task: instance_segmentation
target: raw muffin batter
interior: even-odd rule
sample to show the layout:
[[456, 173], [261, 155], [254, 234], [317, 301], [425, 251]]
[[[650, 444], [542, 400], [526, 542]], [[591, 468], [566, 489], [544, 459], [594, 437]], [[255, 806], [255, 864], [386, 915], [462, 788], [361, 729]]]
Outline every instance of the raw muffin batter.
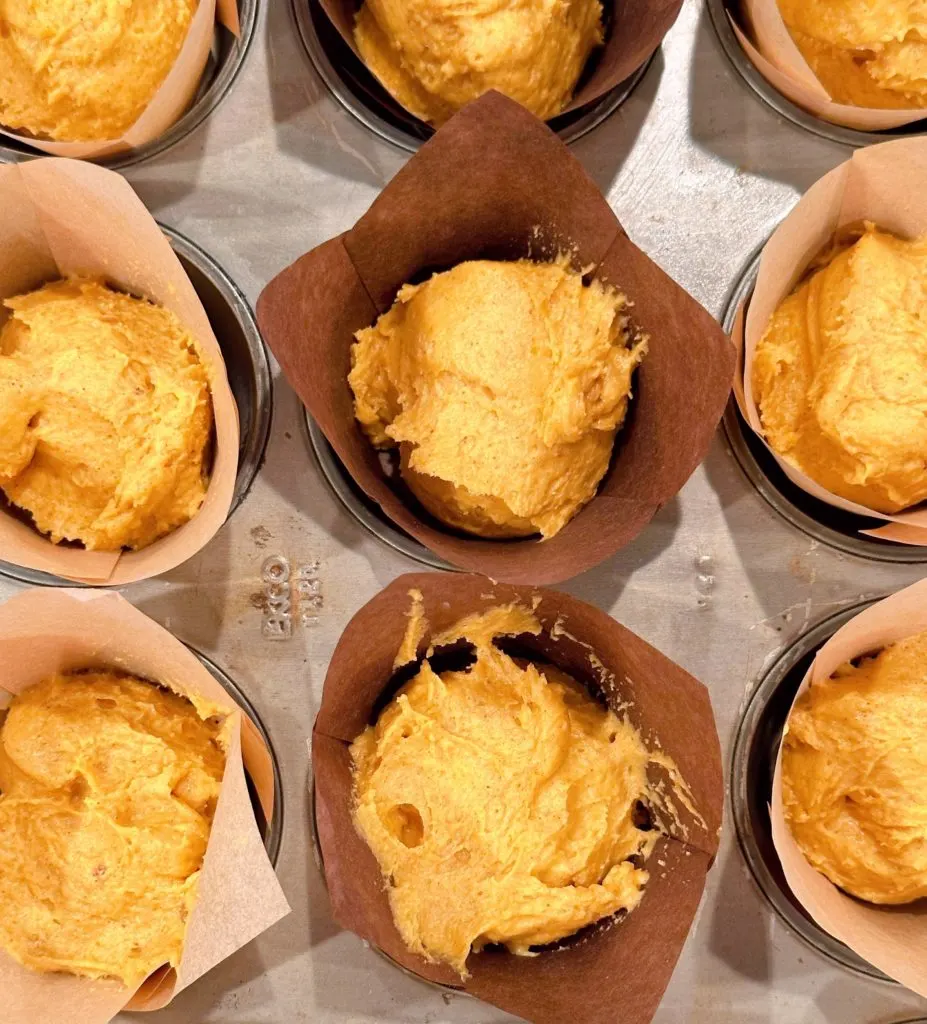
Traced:
[[16, 131], [23, 131], [61, 141], [92, 141], [118, 138], [138, 120], [173, 66], [185, 39], [198, 0], [0, 0], [0, 124]]
[[[516, 954], [561, 939], [596, 921], [639, 904], [649, 874], [642, 866], [659, 833], [636, 828], [633, 817], [639, 800], [647, 798], [648, 752], [634, 726], [593, 700], [586, 689], [555, 667], [516, 661], [492, 644], [494, 636], [541, 631], [534, 614], [517, 606], [503, 606], [466, 619], [432, 642], [435, 648], [462, 636], [475, 645], [476, 661], [467, 671], [435, 673], [428, 661], [350, 748], [355, 768], [355, 822], [389, 882], [388, 893], [394, 920], [409, 950], [449, 964], [466, 977], [466, 956], [488, 943], [503, 943]], [[414, 614], [409, 629], [419, 628]]]
[[104, 672], [55, 676], [25, 690], [13, 700], [0, 729], [0, 947], [26, 966], [39, 971], [62, 971], [90, 977], [115, 977], [132, 988], [163, 964], [178, 964], [226, 760], [215, 719], [203, 720], [188, 700], [137, 679]]
[[918, 5], [894, 0], [778, 0], [783, 19], [792, 37], [811, 69], [835, 102], [877, 108], [917, 108], [927, 105], [927, 10]]
[[415, 116], [438, 126], [471, 100], [494, 88], [522, 104], [543, 120], [556, 116], [569, 102], [591, 51], [603, 41], [602, 8], [599, 0], [472, 0], [464, 5], [447, 0], [366, 0], [356, 18], [355, 41], [363, 60], [394, 98]]
[[864, 235], [804, 281], [776, 310], [757, 346], [753, 367], [753, 388], [765, 437], [777, 453], [831, 492], [872, 509], [891, 514], [927, 499], [927, 274], [927, 239], [906, 242], [867, 225]]
[[921, 633], [837, 671], [831, 679], [813, 684], [797, 702], [789, 720], [782, 753], [782, 785], [785, 816], [795, 838], [809, 862], [836, 885], [860, 899], [879, 904], [907, 903], [927, 896], [927, 633]]
[[89, 549], [141, 548], [186, 522], [200, 509], [206, 490], [204, 459], [213, 420], [207, 375], [193, 338], [169, 310], [112, 290], [97, 281], [71, 280], [52, 283], [37, 291], [4, 302], [13, 314], [0, 331], [0, 486], [11, 502], [31, 513], [38, 529], [54, 540], [81, 541]]
[[403, 286], [392, 308], [371, 327], [357, 332], [349, 381], [355, 397], [355, 415], [375, 445], [384, 449], [400, 443], [403, 479], [430, 512], [453, 527], [487, 537], [554, 536], [593, 495], [609, 464], [616, 432], [625, 419], [633, 371], [647, 350], [644, 339], [631, 344], [626, 297], [594, 280], [587, 285], [563, 258], [554, 263], [467, 261], [418, 285]]

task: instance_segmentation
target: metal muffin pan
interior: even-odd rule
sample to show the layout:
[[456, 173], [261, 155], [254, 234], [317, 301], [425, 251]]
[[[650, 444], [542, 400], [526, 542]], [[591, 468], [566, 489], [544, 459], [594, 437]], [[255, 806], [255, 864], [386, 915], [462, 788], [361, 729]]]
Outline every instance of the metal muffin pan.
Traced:
[[456, 567], [445, 561], [393, 523], [376, 502], [367, 497], [351, 477], [318, 425], [306, 410], [304, 420], [306, 440], [327, 484], [335, 496], [356, 521], [384, 544], [403, 555], [431, 568], [456, 571]]
[[[240, 428], [239, 464], [230, 515], [239, 507], [250, 489], [262, 462], [271, 428], [272, 412], [272, 386], [268, 356], [250, 305], [241, 291], [219, 264], [204, 250], [179, 232], [163, 224], [159, 224], [170, 242], [204, 306], [225, 359], [230, 385], [238, 408]], [[0, 561], [0, 574], [27, 584], [73, 586], [79, 585], [50, 574]]]
[[[396, 547], [375, 546], [327, 496], [305, 448], [305, 412], [281, 380], [266, 460], [247, 500], [212, 543], [175, 574], [125, 588], [124, 595], [244, 682], [271, 731], [281, 767], [287, 823], [277, 871], [294, 912], [153, 1015], [151, 1024], [275, 1024], [312, 1019], [313, 1024], [506, 1024], [510, 1015], [408, 979], [335, 923], [322, 881], [312, 866], [312, 817], [307, 782], [307, 746], [331, 655], [351, 614], [414, 563]], [[775, 218], [788, 212], [799, 192], [846, 157], [846, 151], [799, 129], [736, 83], [703, 4], [690, 0], [662, 44], [662, 54], [625, 111], [584, 139], [576, 150], [631, 237], [719, 318], [732, 282]], [[596, 605], [692, 671], [709, 686], [727, 769], [748, 683], [780, 642], [784, 624], [805, 613], [812, 624], [840, 602], [899, 589], [925, 575], [924, 567], [849, 557], [774, 516], [722, 444], [718, 445], [637, 543], [563, 587]], [[159, 218], [199, 233], [222, 265], [248, 268], [239, 279], [251, 303], [283, 266], [357, 222], [408, 155], [366, 128], [331, 95], [308, 59], [288, 2], [263, 3], [253, 46], [238, 83], [207, 122], [209, 145], [176, 147], [126, 174], [144, 195], [157, 197]], [[755, 890], [731, 827], [725, 829], [699, 914], [655, 1022], [692, 1024], [709, 1016], [715, 1024], [907, 1024], [927, 1013], [919, 997], [809, 952], [809, 948]], [[295, 614], [291, 637], [270, 639], [263, 633], [262, 565], [276, 555], [316, 568], [325, 606], [308, 626]], [[0, 576], [0, 601], [22, 591], [22, 583]]]
[[271, 821], [267, 821], [250, 779], [246, 772], [246, 776], [249, 792], [259, 828], [271, 863], [276, 867], [282, 841], [284, 821], [284, 800], [282, 780], [279, 758], [270, 737], [269, 732], [253, 704], [236, 682], [214, 662], [204, 654], [188, 644], [187, 647], [210, 673], [231, 695], [253, 722], [270, 752], [273, 767], [274, 785], [274, 809]]
[[[123, 169], [140, 163], [164, 152], [185, 138], [194, 130], [219, 106], [240, 73], [254, 38], [260, 4], [264, 0], [238, 0], [240, 25], [240, 34], [238, 39], [227, 29], [217, 23], [211, 52], [198, 90], [189, 108], [176, 123], [161, 136], [142, 146], [126, 152], [99, 159], [95, 162], [113, 169]], [[0, 162], [16, 162], [43, 157], [43, 152], [0, 134]]]
[[833, 124], [816, 117], [793, 103], [769, 83], [746, 54], [730, 25], [729, 11], [739, 24], [743, 24], [739, 0], [707, 0], [707, 9], [723, 50], [743, 81], [757, 96], [777, 113], [799, 127], [815, 135], [848, 146], [859, 147], [925, 133], [927, 126], [923, 120], [902, 128], [882, 131], [864, 131]]
[[[883, 525], [881, 520], [864, 518], [831, 506], [811, 496], [792, 483], [766, 447], [746, 422], [732, 397], [723, 418], [723, 427], [729, 446], [746, 477], [768, 504], [792, 525], [814, 539], [845, 553], [879, 562], [911, 564], [927, 563], [927, 548], [901, 544], [859, 534], [860, 530]], [[762, 252], [762, 246], [750, 259], [731, 292], [722, 320], [723, 329], [730, 335], [738, 308], [752, 296]]]
[[798, 936], [818, 952], [840, 966], [871, 979], [895, 983], [817, 925], [799, 904], [786, 884], [772, 840], [768, 806], [771, 798], [773, 774], [785, 722], [796, 693], [818, 649], [845, 623], [875, 602], [868, 600], [840, 611], [813, 626], [786, 649], [763, 676], [748, 700], [737, 730], [730, 766], [731, 810], [740, 851], [763, 895], [781, 920]]
[[[341, 37], [317, 0], [290, 0], [293, 17], [305, 50], [314, 68], [334, 98], [355, 118], [377, 136], [405, 151], [413, 152], [434, 133], [432, 128], [403, 109], [385, 90]], [[645, 75], [651, 63], [652, 57], [629, 77], [600, 99], [576, 111], [558, 116], [548, 123], [566, 143], [574, 143], [606, 120], [630, 95]]]

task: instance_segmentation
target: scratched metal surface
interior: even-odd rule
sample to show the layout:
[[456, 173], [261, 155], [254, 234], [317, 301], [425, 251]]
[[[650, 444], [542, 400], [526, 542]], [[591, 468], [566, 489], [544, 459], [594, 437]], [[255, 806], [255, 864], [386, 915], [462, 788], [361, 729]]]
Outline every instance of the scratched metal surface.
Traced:
[[[305, 444], [299, 403], [276, 370], [274, 424], [265, 465], [244, 505], [202, 554], [159, 580], [125, 588], [127, 598], [227, 670], [256, 702], [282, 758], [287, 817], [279, 866], [293, 914], [149, 1019], [153, 1024], [353, 1024], [379, 1022], [500, 1024], [513, 1018], [466, 998], [445, 995], [402, 974], [333, 923], [310, 847], [306, 790], [307, 744], [328, 658], [350, 614], [395, 576], [416, 566], [352, 522], [325, 485]], [[754, 250], [806, 187], [850, 152], [782, 121], [746, 88], [729, 66], [700, 3], [690, 0], [641, 85], [621, 110], [574, 147], [635, 240], [713, 312], [720, 315], [729, 288]], [[762, 668], [808, 624], [845, 603], [900, 587], [922, 576], [917, 566], [881, 565], [831, 551], [786, 524], [751, 488], [719, 436], [705, 464], [631, 548], [565, 587], [608, 610], [708, 684], [727, 758], [742, 703]], [[298, 255], [351, 225], [407, 157], [371, 135], [333, 102], [301, 51], [286, 0], [267, 3], [245, 71], [217, 112], [181, 144], [126, 174], [155, 215], [209, 250], [254, 302], [264, 282]], [[656, 1018], [658, 1024], [880, 1024], [918, 1017], [925, 1003], [895, 987], [862, 980], [814, 954], [773, 917], [747, 874], [728, 827], [698, 918]], [[269, 555], [284, 555], [294, 569], [318, 559], [323, 603], [316, 626], [295, 625], [292, 638], [270, 643], [261, 635], [261, 565]], [[0, 598], [20, 587], [0, 580]]]

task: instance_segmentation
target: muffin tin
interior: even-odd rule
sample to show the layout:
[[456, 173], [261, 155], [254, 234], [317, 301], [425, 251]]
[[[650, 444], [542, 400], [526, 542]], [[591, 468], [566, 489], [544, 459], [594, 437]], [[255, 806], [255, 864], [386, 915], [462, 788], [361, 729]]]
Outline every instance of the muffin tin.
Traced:
[[[216, 110], [238, 77], [253, 41], [262, 0], [239, 0], [240, 34], [238, 38], [217, 22], [211, 52], [200, 85], [188, 110], [170, 129], [161, 136], [134, 150], [99, 159], [98, 163], [119, 170], [135, 165], [164, 152], [185, 138]], [[0, 134], [0, 162], [15, 162], [44, 156], [41, 151]]]
[[[260, 468], [270, 431], [272, 415], [271, 377], [268, 356], [250, 306], [240, 289], [217, 262], [204, 250], [176, 230], [160, 224], [188, 275], [206, 311], [225, 358], [230, 385], [238, 408], [240, 428], [239, 464], [230, 517], [243, 502]], [[74, 585], [50, 574], [0, 561], [0, 575], [33, 585]]]
[[[169, 575], [123, 588], [123, 595], [247, 688], [273, 741], [286, 812], [277, 868], [294, 913], [150, 1017], [151, 1024], [273, 1024], [310, 1019], [315, 1023], [507, 1024], [515, 1018], [408, 977], [333, 923], [322, 876], [314, 862], [307, 745], [330, 656], [350, 615], [418, 557], [355, 495], [323, 447], [313, 454], [304, 410], [272, 361], [270, 373], [240, 300], [253, 305], [263, 285], [297, 256], [352, 226], [407, 157], [345, 108], [310, 62], [289, 1], [251, 8], [254, 40], [235, 88], [187, 140], [127, 168], [127, 177], [156, 216], [224, 268], [215, 284], [232, 320], [246, 320], [236, 347], [247, 371], [230, 368], [237, 399], [253, 394], [253, 412], [243, 411], [243, 438], [255, 437], [251, 464], [258, 469], [246, 501], [205, 549]], [[719, 318], [746, 263], [804, 189], [847, 157], [844, 143], [861, 144], [817, 124], [810, 129], [763, 101], [727, 57], [719, 0], [689, 1], [632, 99], [571, 147], [618, 213], [630, 236]], [[704, 464], [633, 545], [562, 587], [600, 606], [708, 684], [728, 765], [749, 693], [764, 680], [775, 653], [835, 606], [900, 589], [925, 575], [921, 565], [861, 556], [785, 514], [769, 514], [769, 499], [742, 470], [733, 428], [730, 451], [721, 434]], [[787, 927], [749, 873], [731, 813], [701, 909], [654, 1024], [746, 1024], [910, 1024], [924, 1018], [924, 1003], [903, 989], [811, 952], [798, 924]], [[308, 621], [293, 609], [289, 634], [263, 632], [267, 594], [261, 568], [272, 557], [289, 567], [294, 596], [310, 571], [322, 604]], [[33, 581], [0, 577], [0, 601]], [[370, 519], [362, 532], [353, 524], [361, 507]]]

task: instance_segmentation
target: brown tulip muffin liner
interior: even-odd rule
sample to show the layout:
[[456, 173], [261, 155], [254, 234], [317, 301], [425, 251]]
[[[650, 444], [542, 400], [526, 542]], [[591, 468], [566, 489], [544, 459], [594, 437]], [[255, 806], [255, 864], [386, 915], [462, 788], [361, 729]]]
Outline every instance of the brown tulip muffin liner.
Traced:
[[748, 23], [746, 31], [729, 15], [734, 32], [748, 57], [770, 84], [792, 102], [825, 121], [863, 131], [882, 131], [904, 126], [927, 117], [927, 108], [869, 108], [835, 102], [810, 67], [790, 34], [781, 14], [777, 0], [743, 0]]
[[5, 1024], [105, 1024], [124, 1009], [156, 1011], [182, 990], [290, 912], [263, 844], [246, 783], [246, 769], [268, 821], [273, 814], [274, 792], [271, 755], [255, 725], [187, 647], [115, 593], [61, 589], [33, 589], [0, 603], [0, 709], [8, 698], [54, 674], [90, 668], [119, 670], [149, 679], [181, 695], [201, 698], [235, 716], [222, 784], [178, 968], [160, 968], [134, 992], [117, 980], [95, 980], [64, 973], [39, 973], [22, 966], [8, 954], [0, 950], [0, 980]]
[[[219, 344], [196, 291], [160, 228], [127, 182], [117, 173], [71, 159], [46, 158], [0, 167], [0, 300], [30, 291], [50, 281], [71, 275], [99, 277], [125, 292], [155, 301], [174, 313], [198, 342], [199, 354], [208, 373], [214, 421], [214, 451], [206, 498], [194, 518], [148, 546], [136, 551], [95, 551], [54, 543], [11, 512], [9, 505], [0, 505], [0, 560], [77, 582], [99, 585], [122, 585], [162, 574], [196, 554], [224, 524], [230, 509], [238, 466], [239, 430], [238, 413]], [[0, 327], [8, 313], [0, 302]]]
[[191, 22], [183, 45], [171, 70], [137, 121], [119, 139], [81, 142], [66, 142], [14, 131], [0, 125], [0, 133], [50, 155], [78, 159], [95, 159], [114, 155], [143, 145], [158, 137], [179, 120], [194, 98], [208, 61], [213, 41], [216, 20], [238, 37], [240, 31], [238, 0], [200, 0]]
[[[682, 0], [610, 0], [605, 0], [604, 22], [606, 29], [606, 38], [603, 46], [591, 54], [572, 100], [560, 113], [570, 113], [596, 101], [628, 78], [652, 56], [675, 21], [682, 6]], [[319, 0], [322, 7], [342, 38], [363, 63], [363, 58], [355, 42], [354, 27], [356, 14], [361, 5], [360, 0]]]
[[[773, 842], [789, 888], [809, 916], [823, 929], [881, 971], [918, 994], [927, 997], [927, 963], [923, 954], [927, 944], [927, 899], [901, 905], [878, 906], [847, 895], [809, 863], [796, 842], [785, 819], [782, 795], [781, 746], [776, 759], [770, 810]], [[874, 653], [887, 645], [927, 631], [927, 580], [923, 580], [873, 605], [846, 623], [819, 649], [793, 701], [792, 708], [809, 687], [832, 676], [837, 669], [852, 659]]]
[[865, 221], [905, 239], [927, 236], [927, 139], [920, 137], [884, 143], [856, 150], [850, 158], [816, 182], [775, 230], [763, 248], [756, 283], [751, 296], [738, 311], [731, 334], [739, 359], [734, 391], [742, 417], [762, 441], [791, 482], [816, 499], [854, 515], [884, 521], [887, 525], [859, 531], [867, 536], [915, 546], [927, 546], [927, 501], [892, 515], [868, 508], [825, 489], [771, 448], [765, 440], [753, 386], [753, 365], [757, 347], [777, 307], [801, 281], [815, 258], [831, 246], [836, 235], [857, 230]]
[[[411, 158], [352, 229], [314, 249], [276, 277], [262, 293], [256, 308], [261, 329], [288, 379], [325, 434], [352, 478], [393, 522], [452, 565], [515, 583], [557, 583], [596, 565], [629, 543], [680, 489], [706, 454], [731, 389], [735, 359], [731, 344], [711, 316], [631, 242], [595, 184], [555, 134], [518, 104], [493, 91], [460, 112]], [[355, 331], [371, 325], [392, 303], [401, 284], [470, 259], [550, 258], [567, 252], [576, 267], [612, 284], [630, 298], [633, 327], [649, 336], [649, 350], [635, 374], [630, 412], [617, 437], [612, 463], [595, 496], [558, 534], [548, 539], [488, 540], [453, 533], [399, 493], [387, 478], [377, 453], [354, 418], [353, 399], [347, 380]]]
[[[589, 604], [555, 591], [493, 583], [478, 575], [423, 573], [402, 576], [364, 606], [348, 624], [332, 656], [314, 729], [312, 751], [317, 823], [325, 874], [335, 919], [423, 979], [456, 987], [536, 1024], [614, 1024], [618, 1006], [623, 1024], [645, 1024], [650, 1021], [665, 990], [699, 904], [706, 876], [718, 848], [723, 788], [719, 744], [707, 689], [650, 645]], [[470, 614], [515, 601], [532, 608], [543, 627], [542, 635], [517, 639], [529, 655], [553, 663], [600, 694], [619, 715], [627, 714], [650, 749], [658, 748], [673, 759], [689, 789], [697, 814], [678, 806], [678, 820], [654, 810], [664, 833], [647, 862], [651, 875], [638, 908], [587, 929], [560, 947], [528, 958], [493, 949], [470, 955], [466, 982], [449, 968], [431, 963], [407, 950], [394, 924], [378, 863], [353, 825], [350, 744], [375, 718], [394, 673], [394, 660], [407, 627], [411, 589], [422, 593], [427, 627], [417, 649], [421, 657], [434, 636]], [[663, 769], [651, 766], [651, 783], [672, 793], [672, 783]]]

